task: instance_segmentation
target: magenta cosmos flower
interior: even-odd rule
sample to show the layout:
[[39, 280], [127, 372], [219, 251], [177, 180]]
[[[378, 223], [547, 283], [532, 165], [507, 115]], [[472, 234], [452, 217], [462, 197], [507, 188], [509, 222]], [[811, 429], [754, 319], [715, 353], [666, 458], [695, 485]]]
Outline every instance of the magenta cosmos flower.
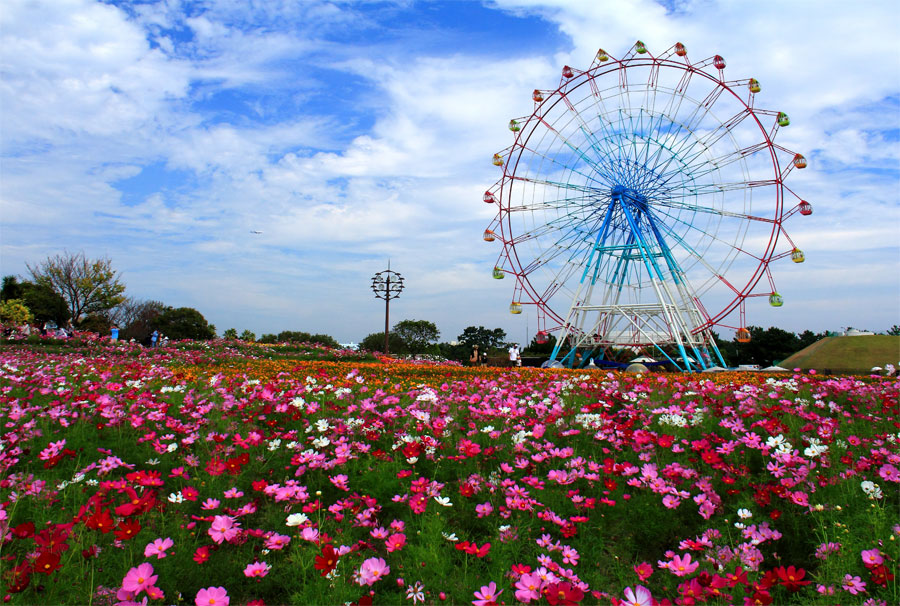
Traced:
[[144, 553], [145, 557], [149, 557], [156, 555], [159, 560], [167, 556], [167, 550], [175, 545], [171, 538], [168, 537], [164, 539], [157, 538], [146, 546]]
[[195, 601], [196, 606], [229, 606], [230, 599], [225, 588], [220, 586], [218, 587], [210, 587], [199, 590], [196, 596]]
[[266, 576], [271, 568], [272, 567], [265, 562], [255, 562], [248, 565], [243, 572], [246, 577], [251, 578], [256, 578], [258, 579]]
[[158, 575], [153, 574], [154, 571], [152, 565], [148, 563], [143, 563], [131, 569], [130, 569], [123, 580], [122, 587], [124, 590], [135, 593], [139, 593], [149, 587], [153, 586], [158, 578]]
[[208, 533], [216, 543], [220, 544], [224, 541], [229, 541], [237, 535], [239, 531], [239, 525], [231, 516], [215, 516]]

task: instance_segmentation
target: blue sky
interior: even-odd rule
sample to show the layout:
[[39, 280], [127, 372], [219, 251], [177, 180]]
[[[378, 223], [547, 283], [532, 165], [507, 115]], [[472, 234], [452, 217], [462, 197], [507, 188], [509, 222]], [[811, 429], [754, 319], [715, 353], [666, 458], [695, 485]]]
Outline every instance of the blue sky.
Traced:
[[493, 214], [480, 197], [499, 177], [490, 156], [511, 144], [507, 121], [532, 111], [531, 90], [556, 88], [563, 64], [587, 68], [599, 46], [620, 57], [640, 38], [655, 53], [682, 41], [696, 60], [721, 53], [733, 79], [756, 77], [764, 86], [756, 105], [789, 113], [792, 127], [778, 135], [780, 143], [807, 156], [810, 168], [790, 175], [790, 186], [815, 206], [813, 216], [792, 218], [786, 228], [808, 258], [804, 264], [776, 263], [772, 271], [786, 305], [774, 310], [761, 298], [747, 303], [747, 323], [799, 331], [856, 327], [882, 330], [900, 322], [900, 41], [900, 11], [893, 2], [703, 2], [500, 0], [489, 2], [245, 2], [117, 2], [8, 0], [0, 17], [0, 273], [27, 276], [26, 265], [66, 250], [111, 258], [133, 297], [198, 308], [219, 329], [325, 332], [346, 343], [383, 328], [383, 304], [369, 291], [370, 277], [388, 264], [405, 276], [407, 288], [391, 308], [392, 320], [427, 319], [436, 322], [444, 340], [452, 340], [468, 325], [499, 327], [521, 342], [536, 328], [534, 315], [510, 316], [511, 282], [490, 279], [497, 251], [480, 238]]

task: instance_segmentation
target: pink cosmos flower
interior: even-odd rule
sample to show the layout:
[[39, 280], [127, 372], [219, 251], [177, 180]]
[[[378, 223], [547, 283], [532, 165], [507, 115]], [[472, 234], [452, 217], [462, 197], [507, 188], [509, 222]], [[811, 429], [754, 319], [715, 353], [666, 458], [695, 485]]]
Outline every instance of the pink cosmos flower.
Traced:
[[489, 502], [485, 502], [476, 506], [476, 511], [477, 517], [481, 518], [490, 515], [493, 511], [493, 506]]
[[889, 463], [885, 463], [878, 471], [879, 475], [883, 480], [891, 482], [900, 482], [900, 471], [893, 465]]
[[387, 539], [386, 544], [387, 551], [390, 552], [401, 550], [406, 544], [406, 538], [405, 534], [401, 533], [397, 533], [392, 535]]
[[473, 606], [496, 606], [499, 595], [504, 592], [502, 590], [498, 591], [495, 582], [491, 581], [488, 585], [481, 587], [480, 591], [475, 591], [474, 595], [477, 599], [472, 601]]
[[159, 560], [169, 555], [165, 552], [174, 545], [174, 541], [168, 537], [165, 539], [158, 538], [146, 545], [144, 553], [145, 557], [150, 557], [155, 554]]
[[201, 509], [206, 510], [210, 510], [218, 508], [221, 502], [217, 499], [207, 498], [201, 506]]
[[844, 581], [842, 586], [845, 591], [847, 591], [853, 595], [860, 593], [865, 593], [866, 583], [858, 576], [852, 576], [849, 574], [845, 574]]
[[198, 590], [195, 600], [195, 606], [229, 606], [230, 600], [225, 587], [210, 587]]
[[135, 567], [130, 569], [123, 580], [122, 589], [129, 592], [138, 593], [154, 585], [158, 578], [158, 575], [154, 575], [152, 565], [148, 563], [142, 563]]
[[361, 585], [366, 585], [370, 586], [380, 580], [390, 572], [390, 568], [387, 564], [384, 559], [372, 557], [364, 561], [360, 567], [358, 583]]
[[266, 539], [265, 544], [265, 548], [272, 550], [280, 550], [287, 546], [287, 544], [291, 541], [291, 537], [275, 533]]
[[679, 555], [675, 555], [666, 567], [670, 570], [671, 573], [679, 577], [686, 576], [693, 573], [699, 566], [699, 562], [692, 562], [690, 554], [686, 554], [683, 558]]
[[526, 604], [532, 600], [539, 600], [541, 590], [544, 585], [543, 581], [539, 575], [526, 573], [522, 575], [515, 585], [516, 590], [515, 595], [516, 599]]
[[249, 578], [256, 578], [258, 579], [266, 576], [271, 568], [272, 567], [265, 562], [253, 562], [255, 563], [248, 564], [243, 571], [244, 575]]
[[318, 540], [319, 534], [318, 530], [314, 528], [310, 527], [304, 527], [301, 532], [301, 538], [306, 541], [315, 542]]
[[624, 592], [625, 598], [623, 606], [651, 606], [654, 602], [650, 591], [646, 588], [638, 584], [632, 591], [632, 587], [626, 587]]
[[229, 541], [237, 535], [239, 531], [239, 525], [231, 516], [215, 516], [208, 532], [215, 542], [220, 544], [224, 541]]
[[877, 549], [871, 549], [869, 550], [862, 550], [861, 555], [864, 565], [869, 568], [883, 563], [884, 559], [879, 550]]
[[674, 509], [678, 507], [681, 501], [679, 498], [670, 494], [666, 494], [668, 495], [664, 496], [662, 501], [664, 506], [670, 509]]

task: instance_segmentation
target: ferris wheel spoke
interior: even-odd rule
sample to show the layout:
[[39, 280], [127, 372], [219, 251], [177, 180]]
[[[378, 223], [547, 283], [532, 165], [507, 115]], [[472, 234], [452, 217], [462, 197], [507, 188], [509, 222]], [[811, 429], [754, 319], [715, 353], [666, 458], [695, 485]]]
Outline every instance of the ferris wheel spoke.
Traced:
[[[741, 248], [741, 244], [737, 240], [741, 238], [737, 235], [734, 241], [728, 241], [718, 236], [717, 234], [702, 228], [691, 222], [686, 221], [679, 217], [670, 215], [666, 215], [672, 222], [672, 224], [658, 219], [658, 225], [664, 226], [662, 227], [678, 245], [693, 257], [702, 257], [702, 254], [697, 251], [695, 247], [690, 245], [684, 237], [676, 232], [673, 224], [678, 224], [686, 230], [698, 233], [704, 238], [708, 239], [710, 245], [714, 243], [732, 250], [732, 255], [743, 254], [757, 261], [762, 259], [749, 253]], [[704, 259], [700, 259], [705, 266], [711, 267]]]
[[550, 187], [554, 187], [563, 190], [574, 191], [597, 196], [602, 195], [601, 191], [596, 188], [576, 183], [554, 181], [546, 179], [540, 179], [531, 177], [511, 176], [510, 180], [515, 181], [519, 181], [536, 185]]
[[[691, 246], [668, 225], [663, 222], [661, 224], [663, 228], [676, 243], [707, 270], [711, 276], [715, 277], [719, 280], [728, 285], [729, 288], [735, 292], [739, 291], [723, 276], [721, 271], [711, 266], [702, 255]], [[724, 243], [729, 246], [737, 253], [746, 253], [740, 249], [729, 244]]]
[[710, 214], [726, 217], [731, 217], [739, 219], [772, 223], [776, 222], [772, 219], [756, 216], [751, 214], [729, 211], [719, 208], [709, 207], [676, 199], [667, 199], [665, 200], [653, 200], [652, 207], [655, 208], [663, 207], [673, 209], [685, 210], [690, 212]]
[[731, 191], [738, 191], [750, 188], [766, 187], [779, 184], [777, 179], [768, 179], [766, 180], [730, 182], [728, 183], [711, 183], [695, 185], [684, 188], [685, 193], [691, 195], [703, 195]]

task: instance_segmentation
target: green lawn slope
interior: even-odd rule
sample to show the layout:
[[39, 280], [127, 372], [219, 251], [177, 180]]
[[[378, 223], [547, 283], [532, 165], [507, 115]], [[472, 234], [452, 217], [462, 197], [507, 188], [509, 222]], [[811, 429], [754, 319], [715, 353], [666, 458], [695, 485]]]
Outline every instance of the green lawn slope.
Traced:
[[866, 374], [874, 367], [884, 367], [887, 363], [897, 366], [900, 361], [900, 336], [876, 335], [861, 336], [826, 337], [785, 359], [778, 365], [788, 369], [799, 368], [805, 370], [813, 369], [830, 374]]

